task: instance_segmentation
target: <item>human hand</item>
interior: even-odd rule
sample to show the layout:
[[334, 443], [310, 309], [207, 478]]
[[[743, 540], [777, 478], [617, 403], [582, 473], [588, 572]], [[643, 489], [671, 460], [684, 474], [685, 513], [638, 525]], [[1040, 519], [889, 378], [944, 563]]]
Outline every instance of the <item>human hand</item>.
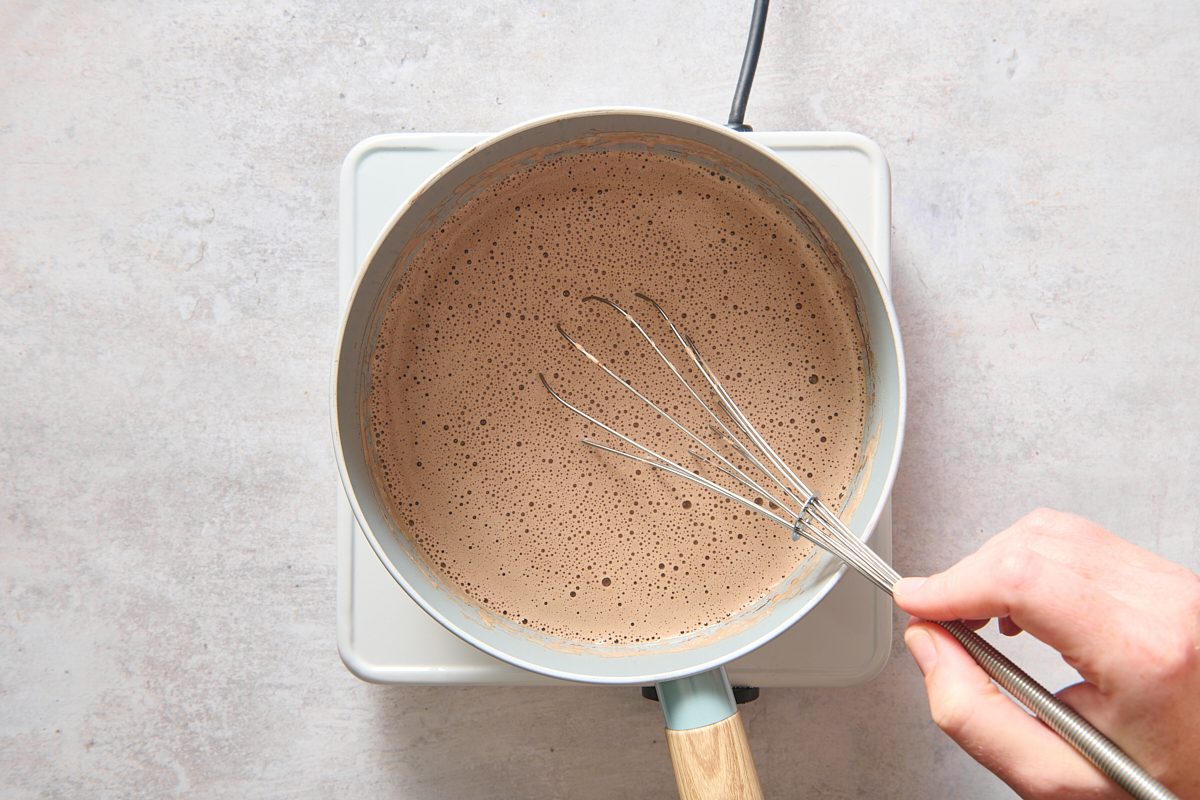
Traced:
[[928, 620], [975, 619], [977, 628], [995, 616], [1003, 633], [1012, 636], [1024, 630], [1056, 649], [1085, 679], [1057, 694], [1179, 797], [1200, 797], [1200, 578], [1193, 571], [1132, 545], [1083, 517], [1038, 509], [947, 570], [927, 578], [904, 578], [894, 588], [895, 603], [914, 616], [905, 634], [906, 644], [923, 672], [933, 720], [965, 750], [1027, 800], [1129, 797], [1073, 748], [1004, 695], [952, 636]]

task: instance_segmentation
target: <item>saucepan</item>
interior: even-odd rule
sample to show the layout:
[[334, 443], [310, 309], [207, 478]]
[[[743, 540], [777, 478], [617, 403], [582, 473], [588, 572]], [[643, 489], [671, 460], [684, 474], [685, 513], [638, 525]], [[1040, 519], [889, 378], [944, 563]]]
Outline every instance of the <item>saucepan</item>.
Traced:
[[375, 552], [397, 583], [430, 615], [462, 640], [512, 665], [556, 678], [596, 684], [656, 685], [668, 728], [667, 738], [681, 797], [761, 797], [758, 778], [723, 665], [775, 638], [812, 610], [840, 580], [846, 568], [834, 557], [819, 550], [768, 593], [766, 600], [734, 618], [683, 638], [646, 644], [608, 645], [566, 641], [517, 624], [465, 598], [427, 565], [374, 485], [364, 409], [370, 386], [373, 343], [391, 295], [433, 221], [462, 201], [466, 186], [522, 160], [604, 146], [604, 142], [669, 142], [676, 151], [721, 155], [722, 168], [755, 183], [786, 213], [794, 215], [808, 227], [833, 263], [840, 264], [853, 284], [858, 314], [867, 344], [869, 412], [864, 426], [859, 471], [842, 518], [856, 534], [869, 541], [891, 489], [900, 453], [905, 413], [904, 363], [895, 314], [875, 264], [857, 233], [824, 195], [767, 150], [742, 135], [700, 119], [657, 110], [612, 108], [577, 111], [537, 119], [499, 133], [461, 155], [422, 185], [394, 216], [364, 262], [343, 317], [333, 370], [332, 422], [340, 477], [358, 523]]

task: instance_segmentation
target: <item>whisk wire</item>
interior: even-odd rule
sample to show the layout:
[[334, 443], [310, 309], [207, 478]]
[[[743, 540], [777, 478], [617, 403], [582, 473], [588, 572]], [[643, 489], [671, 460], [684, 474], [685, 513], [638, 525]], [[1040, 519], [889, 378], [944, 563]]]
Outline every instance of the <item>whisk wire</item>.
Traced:
[[[832, 528], [837, 536], [831, 537], [819, 527], [810, 526], [812, 535], [805, 537], [827, 550], [835, 549], [837, 555], [889, 593], [899, 576], [841, 522], [839, 517], [826, 506], [758, 431], [708, 365], [694, 339], [679, 329], [661, 305], [645, 294], [637, 293], [637, 297], [652, 304], [670, 329], [716, 397], [718, 406], [730, 419], [734, 426], [775, 469], [770, 469], [751, 453], [726, 426], [722, 429], [738, 451], [798, 503], [803, 510], [793, 515], [798, 519], [803, 518], [806, 510], [811, 512], [816, 522]], [[793, 535], [803, 534], [798, 526], [791, 526]], [[676, 376], [687, 385], [686, 381], [676, 370]], [[782, 474], [783, 480], [778, 477], [774, 470]]]
[[[704, 363], [698, 348], [688, 335], [681, 331], [659, 303], [645, 294], [638, 292], [634, 296], [651, 304], [666, 323], [679, 344], [705, 379], [716, 396], [718, 406], [745, 437], [746, 431], [727, 403], [721, 392], [717, 390], [719, 382]], [[685, 387], [691, 396], [704, 407], [716, 422], [724, 438], [734, 445], [740, 454], [769, 478], [797, 503], [804, 503], [804, 498], [800, 497], [744, 445], [735, 433], [715, 413], [678, 369], [672, 366], [673, 374]], [[661, 356], [661, 350], [638, 324], [639, 329]], [[756, 448], [765, 454], [755, 443]]]
[[[551, 387], [544, 375], [538, 376], [549, 393], [566, 408], [646, 455], [637, 455], [585, 437], [586, 445], [681, 477], [763, 515], [791, 531], [794, 539], [801, 536], [844, 561], [887, 592], [898, 578], [872, 550], [846, 528], [839, 519], [797, 475], [752, 424], [708, 365], [695, 342], [675, 324], [662, 306], [647, 295], [639, 293], [635, 296], [651, 304], [662, 318], [715, 397], [716, 412], [640, 322], [630, 312], [612, 300], [596, 296], [585, 296], [584, 302], [601, 302], [620, 314], [636, 330], [713, 423], [710, 428], [716, 438], [727, 445], [800, 507], [798, 512], [659, 405], [587, 349], [559, 324], [558, 332], [579, 353], [709, 454], [710, 458], [691, 450], [690, 455], [752, 490], [758, 497], [752, 500], [680, 464], [657, 451], [642, 444], [567, 401]], [[786, 517], [770, 509], [778, 508]]]
[[791, 525], [786, 520], [768, 509], [729, 489], [696, 473], [688, 471], [675, 462], [660, 456], [661, 461], [657, 461], [626, 452], [586, 438], [582, 440], [584, 444], [672, 474], [711, 490], [760, 514], [785, 527]]
[[[750, 498], [682, 465], [575, 406], [554, 390], [542, 373], [538, 376], [549, 394], [564, 407], [643, 454], [632, 453], [584, 436], [583, 441], [588, 446], [682, 478], [766, 517], [835, 556], [889, 595], [900, 575], [844, 524], [840, 517], [809, 488], [757, 430], [705, 362], [696, 343], [673, 322], [659, 303], [639, 292], [636, 296], [654, 306], [716, 398], [712, 406], [706, 401], [638, 321], [612, 300], [591, 296], [584, 300], [602, 302], [624, 315], [712, 420], [711, 433], [799, 505], [798, 512], [769, 492], [754, 478], [599, 360], [559, 326], [559, 332], [579, 352], [710, 454], [689, 450], [691, 456], [750, 489], [756, 495]], [[960, 622], [952, 620], [938, 623], [961, 643], [988, 675], [1106, 774], [1139, 800], [1176, 800], [1176, 796], [1079, 715]]]
[[[611, 299], [590, 295], [583, 298], [581, 302], [599, 302], [608, 306], [624, 317], [647, 343], [713, 423], [723, 436], [736, 441], [736, 436], [711, 406], [705, 401], [640, 322], [627, 310]], [[684, 426], [674, 423], [681, 430], [728, 466], [741, 474], [746, 474], [726, 459], [706, 442]], [[653, 304], [671, 327], [682, 344], [683, 336], [656, 302], [641, 293], [634, 295]], [[749, 457], [749, 462], [772, 479], [786, 492], [787, 488], [755, 458]], [[559, 332], [594, 363], [604, 366], [593, 356], [581, 347], [559, 327]], [[655, 404], [638, 394], [650, 407], [669, 419]], [[629, 383], [606, 368], [609, 375], [623, 384]], [[761, 487], [747, 475], [756, 491], [762, 491]]]

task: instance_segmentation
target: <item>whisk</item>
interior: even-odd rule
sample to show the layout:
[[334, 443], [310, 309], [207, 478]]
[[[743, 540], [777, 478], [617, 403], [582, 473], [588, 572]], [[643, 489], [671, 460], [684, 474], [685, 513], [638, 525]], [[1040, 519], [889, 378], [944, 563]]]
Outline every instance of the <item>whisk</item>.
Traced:
[[[675, 324], [661, 305], [643, 293], [634, 296], [653, 307], [703, 381], [695, 385], [631, 313], [609, 298], [586, 296], [582, 301], [602, 303], [625, 318], [699, 406], [708, 423], [710, 439], [697, 434], [592, 353], [559, 324], [557, 330], [580, 354], [677, 430], [696, 448], [687, 451], [701, 466], [691, 470], [576, 406], [556, 391], [541, 373], [541, 383], [556, 401], [636, 452], [587, 437], [582, 440], [585, 445], [682, 478], [754, 511], [790, 531], [793, 540], [806, 539], [840, 559], [888, 595], [901, 576], [844, 524], [837, 514], [793, 470], [748, 419], [708, 365], [695, 341]], [[1079, 715], [960, 621], [944, 621], [937, 623], [958, 640], [988, 675], [1120, 786], [1140, 800], [1169, 800], [1176, 796]], [[714, 469], [749, 490], [749, 497], [703, 475], [703, 468]]]

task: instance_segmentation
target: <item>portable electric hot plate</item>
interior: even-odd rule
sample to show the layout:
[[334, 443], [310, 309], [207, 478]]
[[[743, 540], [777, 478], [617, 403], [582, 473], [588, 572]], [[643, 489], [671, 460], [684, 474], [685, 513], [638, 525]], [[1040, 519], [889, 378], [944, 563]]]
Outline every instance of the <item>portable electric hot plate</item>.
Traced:
[[[440, 684], [541, 685], [560, 681], [513, 667], [466, 644], [425, 613], [392, 578], [358, 528], [339, 485], [338, 496], [338, 647], [345, 665], [361, 679], [383, 683]], [[891, 652], [891, 600], [856, 573], [849, 572], [817, 607], [775, 640], [726, 666], [730, 678], [737, 687], [846, 686], [870, 680], [882, 668]], [[457, 155], [486, 138], [484, 134], [410, 133], [371, 137], [350, 150], [342, 168], [340, 194], [339, 303], [343, 309], [358, 269], [395, 212], [415, 189]], [[845, 133], [770, 132], [745, 134], [772, 150], [834, 203], [864, 241], [885, 280], [890, 280], [890, 177], [887, 162], [878, 146], [860, 135]], [[885, 508], [869, 544], [890, 562], [892, 530], [890, 505]]]

